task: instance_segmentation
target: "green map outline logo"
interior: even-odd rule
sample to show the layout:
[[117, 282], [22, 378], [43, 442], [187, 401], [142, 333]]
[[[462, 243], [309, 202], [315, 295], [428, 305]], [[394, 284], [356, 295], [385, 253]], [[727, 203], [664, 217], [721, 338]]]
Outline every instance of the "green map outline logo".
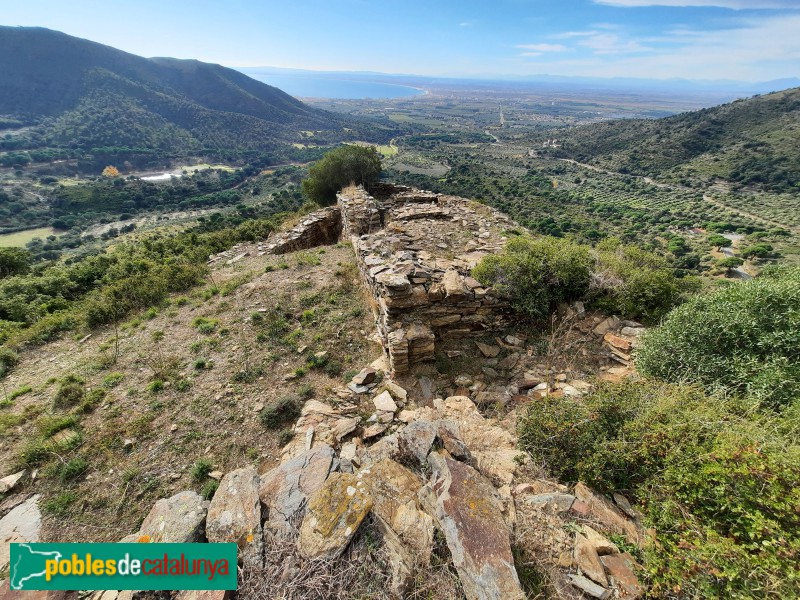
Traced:
[[235, 590], [237, 582], [237, 545], [233, 543], [11, 543], [10, 548], [10, 562], [9, 585], [11, 590]]

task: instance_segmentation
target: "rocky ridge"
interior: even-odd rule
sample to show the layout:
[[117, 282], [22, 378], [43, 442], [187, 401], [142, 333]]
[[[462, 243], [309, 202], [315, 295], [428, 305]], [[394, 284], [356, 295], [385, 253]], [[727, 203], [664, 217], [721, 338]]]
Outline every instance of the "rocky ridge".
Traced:
[[[437, 536], [441, 536], [466, 598], [524, 598], [514, 548], [524, 547], [546, 566], [560, 597], [635, 598], [642, 596], [635, 559], [608, 538], [619, 535], [633, 546], [647, 545], [653, 534], [642, 529], [640, 517], [623, 496], [604, 497], [580, 483], [572, 490], [555, 482], [532, 477], [524, 456], [516, 448], [515, 421], [519, 408], [546, 396], [581, 396], [591, 388], [580, 371], [559, 372], [541, 359], [520, 332], [490, 339], [491, 330], [505, 324], [506, 306], [487, 289], [468, 279], [469, 268], [479, 257], [502, 248], [508, 219], [495, 220], [471, 202], [395, 187], [393, 193], [379, 202], [360, 189], [340, 198], [340, 206], [309, 215], [286, 236], [258, 246], [258, 253], [300, 249], [332, 241], [331, 230], [350, 235], [366, 285], [376, 300], [376, 324], [385, 354], [323, 400], [307, 400], [276, 468], [259, 474], [250, 466], [225, 474], [211, 503], [189, 490], [158, 501], [137, 531], [121, 541], [237, 542], [244, 569], [257, 569], [275, 557], [265, 550], [278, 541], [292, 549], [279, 564], [283, 582], [290, 581], [304, 561], [336, 560], [365, 526], [377, 529], [389, 562], [388, 594], [403, 598], [431, 568]], [[599, 377], [613, 379], [629, 374], [629, 355], [643, 329], [638, 324], [587, 314], [580, 302], [562, 309], [573, 340], [565, 343], [566, 351], [586, 354], [586, 344], [594, 344], [605, 363]], [[480, 375], [455, 374], [448, 382], [433, 382], [411, 370], [433, 356], [434, 345], [457, 341], [459, 349], [445, 352], [458, 359], [474, 353], [482, 366]], [[38, 498], [10, 496], [0, 506], [2, 542], [37, 540], [39, 526], [25, 515], [38, 513]], [[438, 240], [450, 223], [463, 234], [462, 245]], [[15, 474], [0, 481], [10, 491], [25, 474]], [[129, 598], [130, 593], [93, 594], [95, 599]], [[210, 259], [237, 260], [239, 248]], [[405, 363], [393, 339], [405, 338]], [[483, 315], [485, 320], [463, 320], [471, 315]], [[223, 591], [202, 597], [224, 598]], [[473, 343], [461, 337], [479, 335]], [[20, 528], [20, 515], [29, 528]], [[450, 322], [436, 321], [448, 314]]]

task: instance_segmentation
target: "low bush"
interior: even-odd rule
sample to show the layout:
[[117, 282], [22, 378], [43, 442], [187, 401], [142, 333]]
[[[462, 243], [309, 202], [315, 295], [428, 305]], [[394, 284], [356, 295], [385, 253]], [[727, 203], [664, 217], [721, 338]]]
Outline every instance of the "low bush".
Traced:
[[269, 404], [261, 411], [260, 418], [263, 425], [269, 429], [277, 429], [290, 422], [294, 421], [300, 416], [301, 408], [301, 403], [298, 397], [294, 395], [286, 395]]
[[83, 399], [85, 392], [83, 381], [75, 376], [69, 375], [62, 380], [54, 397], [53, 402], [55, 408], [67, 408], [79, 403]]
[[473, 270], [473, 276], [485, 285], [491, 285], [500, 293], [509, 297], [517, 310], [536, 320], [545, 319], [559, 302], [583, 298], [589, 287], [592, 258], [588, 247], [561, 238], [547, 237], [540, 238], [519, 237], [509, 240], [503, 253], [486, 256]]
[[663, 257], [622, 243], [613, 237], [603, 240], [596, 249], [560, 238], [550, 237], [534, 238], [519, 237], [511, 239], [502, 253], [488, 256], [473, 269], [473, 277], [509, 298], [516, 311], [538, 321], [545, 320], [560, 302], [584, 299], [600, 310], [650, 322], [656, 322], [682, 301], [685, 294], [698, 286], [694, 278], [677, 279], [674, 270]]
[[781, 408], [800, 397], [800, 268], [767, 269], [762, 276], [746, 282], [737, 282], [711, 294], [696, 297], [672, 312], [660, 327], [647, 333], [637, 354], [636, 365], [642, 373], [669, 381], [686, 381], [701, 384], [711, 391], [719, 389], [732, 393], [744, 393], [757, 398], [766, 406]]

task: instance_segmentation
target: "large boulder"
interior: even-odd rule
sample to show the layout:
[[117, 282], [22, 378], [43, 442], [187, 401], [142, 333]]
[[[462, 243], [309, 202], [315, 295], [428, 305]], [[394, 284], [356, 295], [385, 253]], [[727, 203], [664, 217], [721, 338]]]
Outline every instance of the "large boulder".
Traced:
[[40, 537], [41, 523], [41, 513], [39, 509], [39, 495], [35, 495], [13, 509], [0, 520], [0, 572], [4, 571], [9, 565], [11, 543], [38, 542]]
[[209, 542], [233, 542], [238, 544], [242, 561], [246, 563], [252, 562], [261, 556], [262, 546], [261, 505], [259, 498], [259, 477], [254, 467], [246, 467], [230, 472], [224, 476], [210, 504], [206, 521], [206, 534]]
[[432, 470], [431, 482], [421, 490], [421, 496], [428, 496], [423, 502], [427, 509], [435, 510], [434, 516], [444, 534], [466, 596], [470, 600], [522, 600], [524, 596], [514, 565], [508, 530], [502, 516], [503, 504], [489, 481], [469, 465], [433, 453], [427, 458]]
[[204, 525], [210, 502], [203, 500], [195, 491], [183, 491], [169, 498], [158, 500], [153, 507], [143, 522], [138, 537], [143, 541], [167, 543], [178, 543], [201, 542], [204, 537]]
[[373, 500], [366, 490], [364, 483], [351, 474], [333, 473], [318, 491], [309, 499], [307, 512], [302, 523], [297, 544], [299, 552], [306, 559], [322, 558], [331, 559], [338, 557], [345, 549], [358, 529], [361, 523], [373, 506]]
[[328, 477], [333, 463], [334, 451], [330, 445], [321, 444], [282, 464], [261, 476], [259, 494], [260, 501], [268, 508], [268, 526], [283, 533], [290, 532], [292, 521], [306, 504], [308, 498], [320, 488]]

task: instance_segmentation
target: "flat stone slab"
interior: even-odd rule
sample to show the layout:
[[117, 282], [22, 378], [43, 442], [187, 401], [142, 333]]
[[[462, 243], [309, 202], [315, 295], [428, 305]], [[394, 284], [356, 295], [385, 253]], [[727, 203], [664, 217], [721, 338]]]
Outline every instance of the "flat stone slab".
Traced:
[[398, 408], [394, 400], [388, 391], [384, 391], [373, 399], [373, 404], [377, 410], [387, 412], [394, 413]]
[[14, 488], [19, 481], [25, 474], [25, 469], [16, 473], [7, 476], [0, 479], [0, 493], [5, 493], [9, 491]]
[[428, 456], [428, 462], [432, 469], [431, 482], [423, 489], [432, 496], [436, 513], [435, 517], [443, 531], [466, 596], [470, 600], [522, 600], [524, 596], [514, 565], [508, 530], [502, 516], [503, 505], [490, 482], [476, 470], [463, 463], [433, 453]]
[[4, 571], [9, 565], [11, 543], [38, 542], [40, 537], [41, 523], [41, 513], [39, 509], [39, 503], [40, 495], [35, 495], [30, 498], [10, 511], [7, 515], [0, 520], [0, 571]]
[[321, 444], [278, 466], [260, 477], [259, 498], [268, 509], [268, 519], [271, 525], [285, 531], [290, 530], [290, 522], [305, 505], [308, 497], [320, 489], [330, 473], [334, 455], [333, 447]]

